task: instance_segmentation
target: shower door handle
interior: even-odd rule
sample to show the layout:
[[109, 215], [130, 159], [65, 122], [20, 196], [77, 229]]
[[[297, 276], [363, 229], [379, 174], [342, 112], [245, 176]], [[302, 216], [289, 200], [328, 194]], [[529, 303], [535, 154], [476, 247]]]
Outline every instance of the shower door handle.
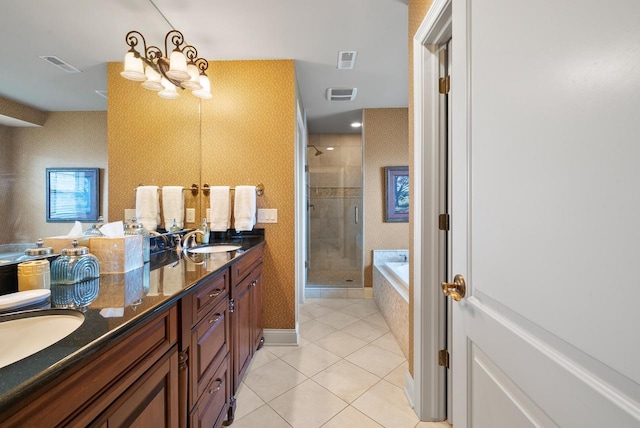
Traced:
[[359, 211], [357, 206], [356, 205], [354, 212], [355, 220], [355, 224], [358, 224], [359, 218]]

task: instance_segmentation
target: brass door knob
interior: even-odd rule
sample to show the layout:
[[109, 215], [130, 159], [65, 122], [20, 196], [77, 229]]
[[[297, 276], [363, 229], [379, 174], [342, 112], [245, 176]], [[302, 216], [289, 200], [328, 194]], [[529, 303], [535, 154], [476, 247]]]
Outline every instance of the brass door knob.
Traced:
[[466, 292], [466, 285], [463, 275], [458, 274], [454, 277], [454, 281], [452, 283], [442, 282], [442, 290], [444, 295], [452, 297], [455, 301], [459, 301], [465, 296]]

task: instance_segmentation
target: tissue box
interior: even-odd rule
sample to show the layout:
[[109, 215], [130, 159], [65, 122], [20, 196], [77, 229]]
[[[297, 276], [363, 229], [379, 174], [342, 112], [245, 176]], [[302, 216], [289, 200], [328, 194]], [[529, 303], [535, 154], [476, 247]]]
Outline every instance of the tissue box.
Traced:
[[100, 268], [100, 273], [125, 273], [143, 266], [143, 237], [140, 235], [127, 235], [120, 237], [91, 237], [89, 240], [89, 248], [91, 253], [99, 260]]
[[74, 240], [78, 241], [78, 246], [89, 246], [89, 236], [79, 235], [81, 236], [59, 236], [53, 237], [43, 238], [43, 246], [52, 248], [53, 253], [61, 253], [62, 249], [67, 248], [71, 248], [73, 247], [72, 243]]

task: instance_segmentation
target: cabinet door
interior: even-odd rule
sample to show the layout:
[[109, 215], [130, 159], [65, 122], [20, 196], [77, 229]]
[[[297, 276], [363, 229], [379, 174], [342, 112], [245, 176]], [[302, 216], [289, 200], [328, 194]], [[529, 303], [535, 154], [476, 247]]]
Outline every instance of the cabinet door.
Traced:
[[236, 391], [248, 367], [251, 357], [253, 345], [253, 338], [251, 332], [251, 288], [252, 276], [249, 276], [235, 286], [236, 295], [234, 302], [234, 311], [232, 315], [233, 343], [233, 370], [234, 378], [233, 382], [234, 386], [233, 390]]
[[263, 343], [263, 294], [262, 271], [262, 265], [258, 265], [251, 275], [252, 280], [251, 285], [251, 313], [250, 317], [251, 333], [253, 344], [252, 351], [259, 349]]
[[191, 334], [190, 365], [192, 388], [192, 406], [205, 390], [221, 362], [228, 355], [230, 338], [229, 300], [225, 298], [205, 316], [201, 320], [193, 329]]
[[173, 349], [152, 366], [147, 372], [118, 398], [92, 426], [122, 427], [174, 427], [178, 425], [178, 383], [177, 372], [178, 358], [177, 345]]

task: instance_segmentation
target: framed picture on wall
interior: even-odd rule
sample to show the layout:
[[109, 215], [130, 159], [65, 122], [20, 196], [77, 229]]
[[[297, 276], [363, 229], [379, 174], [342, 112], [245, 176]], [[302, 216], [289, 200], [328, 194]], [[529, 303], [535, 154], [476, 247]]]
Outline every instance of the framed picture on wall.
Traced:
[[409, 216], [409, 187], [408, 166], [390, 166], [384, 168], [385, 172], [385, 222], [408, 222]]
[[99, 168], [46, 168], [46, 222], [97, 221], [99, 216]]

